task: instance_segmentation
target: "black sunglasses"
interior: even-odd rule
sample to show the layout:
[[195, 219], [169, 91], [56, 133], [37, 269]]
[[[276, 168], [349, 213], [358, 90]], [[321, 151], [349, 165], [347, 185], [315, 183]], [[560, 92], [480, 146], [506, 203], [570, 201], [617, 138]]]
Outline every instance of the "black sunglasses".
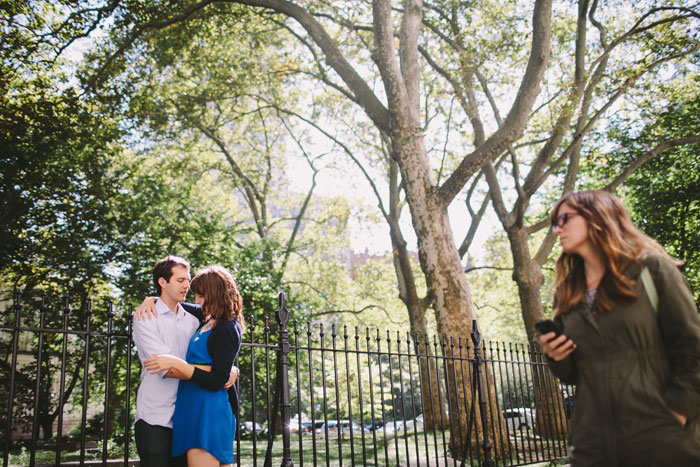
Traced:
[[567, 223], [570, 218], [581, 214], [577, 212], [568, 212], [560, 215], [553, 219], [551, 223], [551, 228], [553, 232], [554, 229], [563, 227]]

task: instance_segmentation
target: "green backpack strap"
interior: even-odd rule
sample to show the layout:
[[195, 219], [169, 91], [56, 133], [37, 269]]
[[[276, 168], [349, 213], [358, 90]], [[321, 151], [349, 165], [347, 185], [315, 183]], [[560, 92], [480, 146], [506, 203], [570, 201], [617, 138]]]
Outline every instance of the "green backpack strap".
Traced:
[[651, 304], [655, 313], [658, 313], [658, 297], [654, 282], [650, 273], [647, 267], [644, 267], [641, 272], [640, 277]]

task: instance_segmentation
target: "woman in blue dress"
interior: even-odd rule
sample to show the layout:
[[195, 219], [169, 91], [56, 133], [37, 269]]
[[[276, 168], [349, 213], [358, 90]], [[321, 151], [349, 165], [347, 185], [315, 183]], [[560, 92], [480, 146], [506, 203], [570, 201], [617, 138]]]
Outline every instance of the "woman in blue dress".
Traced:
[[228, 392], [223, 388], [229, 378], [231, 367], [240, 350], [241, 334], [245, 330], [241, 311], [242, 301], [234, 279], [228, 270], [219, 266], [212, 266], [199, 271], [191, 283], [191, 289], [195, 294], [195, 303], [202, 307], [203, 323], [191, 338], [185, 361], [171, 355], [157, 355], [144, 361], [144, 366], [152, 373], [174, 369], [182, 380], [179, 386], [173, 421], [172, 457], [186, 454], [188, 465], [205, 466], [231, 465], [234, 460], [233, 445], [236, 422]]

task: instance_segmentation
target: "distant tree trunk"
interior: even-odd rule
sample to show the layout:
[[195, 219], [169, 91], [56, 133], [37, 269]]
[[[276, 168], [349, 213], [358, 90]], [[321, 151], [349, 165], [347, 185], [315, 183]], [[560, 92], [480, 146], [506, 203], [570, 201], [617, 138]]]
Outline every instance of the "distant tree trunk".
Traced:
[[46, 441], [50, 440], [53, 436], [53, 424], [55, 420], [55, 417], [45, 413], [41, 413], [39, 416], [39, 423], [41, 430], [41, 434], [42, 432], [41, 438]]
[[[541, 303], [540, 290], [544, 280], [540, 265], [531, 258], [527, 242], [528, 232], [521, 227], [512, 226], [506, 230], [509, 237], [514, 265], [513, 278], [517, 285], [521, 304], [521, 308], [529, 343], [535, 348], [539, 350], [538, 334], [534, 327], [535, 322], [544, 319], [544, 315]], [[546, 438], [565, 439], [567, 435], [567, 427], [562, 395], [558, 385], [558, 381], [547, 368], [539, 364], [533, 364], [532, 369], [536, 408], [536, 419], [535, 430], [537, 434]]]

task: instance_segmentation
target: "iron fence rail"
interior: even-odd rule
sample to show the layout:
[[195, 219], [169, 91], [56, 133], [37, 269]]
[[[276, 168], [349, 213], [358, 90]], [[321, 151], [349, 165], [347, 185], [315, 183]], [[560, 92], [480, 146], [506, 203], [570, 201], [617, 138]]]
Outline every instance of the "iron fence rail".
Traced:
[[[571, 401], [572, 389], [541, 376], [549, 373], [539, 350], [525, 345], [482, 341], [475, 322], [473, 335], [448, 339], [322, 324], [291, 322], [284, 298], [281, 293], [274, 323], [264, 316], [261, 327], [251, 316], [238, 361], [240, 404], [235, 445], [237, 466], [347, 465], [484, 465], [517, 466], [566, 458], [567, 418], [555, 415], [569, 412], [563, 402]], [[96, 311], [89, 300], [74, 311], [67, 297], [59, 309], [48, 307], [44, 298], [27, 306], [18, 294], [0, 317], [0, 403], [0, 438], [3, 444], [3, 465], [56, 465], [121, 459], [124, 465], [136, 465], [131, 435], [139, 368], [132, 339], [131, 308], [117, 316], [111, 303]], [[548, 417], [536, 410], [548, 404], [556, 409]]]

